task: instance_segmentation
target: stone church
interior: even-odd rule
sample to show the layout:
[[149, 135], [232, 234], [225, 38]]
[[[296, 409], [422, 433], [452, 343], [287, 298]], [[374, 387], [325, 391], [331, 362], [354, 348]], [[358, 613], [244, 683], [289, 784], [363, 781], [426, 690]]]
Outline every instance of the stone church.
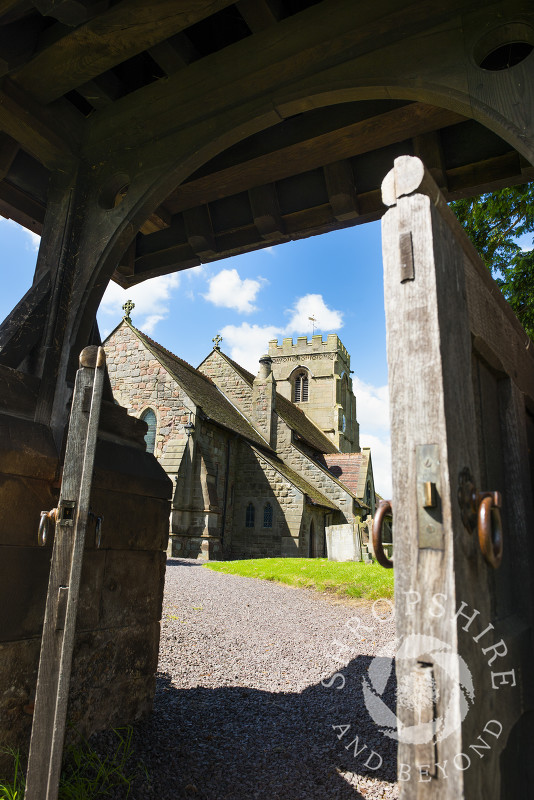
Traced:
[[256, 377], [225, 355], [216, 336], [213, 350], [196, 369], [133, 326], [126, 303], [126, 316], [104, 342], [115, 401], [147, 424], [146, 444], [173, 481], [174, 489], [169, 530], [169, 555], [207, 559], [282, 556], [321, 557], [326, 555], [326, 536], [337, 525], [354, 539], [356, 556], [366, 555], [361, 532], [368, 514], [374, 514], [375, 498], [370, 450], [359, 446], [356, 404], [350, 377], [350, 357], [337, 335], [302, 337], [269, 343], [269, 354], [262, 357]]

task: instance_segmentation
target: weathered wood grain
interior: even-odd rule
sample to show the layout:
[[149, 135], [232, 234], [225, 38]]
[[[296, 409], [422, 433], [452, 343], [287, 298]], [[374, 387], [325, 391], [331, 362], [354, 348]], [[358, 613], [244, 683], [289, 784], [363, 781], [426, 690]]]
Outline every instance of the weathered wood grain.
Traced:
[[[82, 352], [75, 386], [58, 509], [59, 518], [56, 526], [41, 649], [25, 796], [28, 800], [56, 800], [62, 759], [69, 687], [84, 546], [105, 368], [105, 355], [102, 347], [89, 347]], [[67, 592], [64, 623], [58, 620], [60, 595]], [[85, 388], [91, 391], [91, 405], [89, 410], [84, 409]]]
[[215, 173], [183, 184], [166, 200], [166, 205], [173, 214], [197, 204], [206, 202], [273, 181], [357, 155], [407, 139], [411, 136], [434, 130], [444, 125], [460, 122], [463, 118], [453, 112], [420, 103], [414, 103], [409, 105], [288, 146]]
[[155, 0], [149, 4], [141, 0], [124, 0], [100, 15], [77, 28], [42, 51], [13, 75], [14, 80], [23, 88], [45, 104], [60, 97], [68, 91], [105, 72], [120, 63], [223, 8], [230, 5], [230, 0], [190, 0], [178, 4], [173, 0]]
[[[518, 322], [511, 319], [501, 296], [491, 292], [493, 282], [431, 178], [417, 159], [402, 157], [383, 183], [385, 202], [392, 206], [383, 219], [384, 274], [393, 456], [393, 503], [397, 629], [402, 641], [411, 635], [433, 636], [464, 659], [473, 679], [473, 702], [463, 720], [459, 672], [438, 670], [429, 645], [396, 662], [401, 694], [421, 664], [432, 664], [437, 687], [436, 712], [438, 719], [447, 707], [453, 729], [449, 737], [435, 741], [437, 764], [453, 764], [457, 753], [474, 754], [470, 749], [490, 719], [497, 719], [503, 730], [482, 763], [472, 761], [468, 770], [429, 769], [427, 781], [421, 758], [432, 759], [407, 740], [399, 743], [399, 762], [412, 778], [400, 783], [402, 800], [501, 798], [500, 754], [506, 747], [507, 736], [530, 703], [532, 681], [527, 668], [533, 652], [531, 642], [533, 594], [528, 575], [534, 563], [531, 542], [525, 539], [532, 523], [532, 497], [525, 431], [525, 407], [518, 384], [531, 394], [534, 366]], [[482, 559], [476, 536], [463, 526], [457, 494], [459, 475], [468, 466], [479, 490], [500, 490], [507, 501], [503, 510], [506, 563], [494, 573]], [[443, 551], [421, 546], [418, 540], [418, 480], [416, 448], [427, 443], [439, 447]], [[514, 681], [522, 682], [518, 689], [508, 684], [496, 693], [488, 660], [474, 637], [492, 624], [486, 647], [504, 639], [510, 659], [499, 670], [515, 669]], [[413, 242], [414, 280], [402, 282], [400, 238], [409, 233]], [[402, 724], [412, 725], [414, 710], [400, 702], [397, 713]], [[467, 617], [475, 613], [476, 622], [466, 628], [466, 617], [454, 617], [463, 602]], [[519, 764], [527, 751], [505, 754]], [[490, 353], [490, 370], [480, 358], [480, 353]], [[433, 604], [436, 598], [445, 611], [441, 614]]]
[[5, 366], [14, 368], [18, 367], [41, 337], [44, 329], [50, 293], [50, 276], [46, 274], [41, 277], [40, 281], [32, 286], [0, 326], [0, 363]]

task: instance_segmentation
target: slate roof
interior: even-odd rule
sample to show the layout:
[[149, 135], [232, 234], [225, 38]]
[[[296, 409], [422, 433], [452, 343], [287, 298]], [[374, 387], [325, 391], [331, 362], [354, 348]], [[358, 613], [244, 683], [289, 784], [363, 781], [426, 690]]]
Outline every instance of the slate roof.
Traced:
[[[334, 444], [315, 424], [300, 408], [277, 392], [276, 397], [276, 411], [288, 426], [318, 452], [325, 453], [337, 454], [338, 450]], [[252, 388], [254, 376], [240, 365], [218, 350], [221, 355]]]
[[293, 470], [278, 458], [268, 455], [264, 452], [260, 452], [253, 448], [259, 455], [263, 459], [279, 472], [298, 489], [304, 493], [313, 504], [336, 510], [338, 507], [318, 490], [309, 483], [300, 475]]
[[266, 441], [222, 393], [213, 381], [182, 359], [175, 355], [143, 333], [124, 319], [125, 324], [130, 328], [152, 354], [180, 385], [195, 404], [200, 407], [206, 416], [214, 422], [239, 434], [248, 440], [264, 448], [271, 449]]
[[326, 465], [329, 472], [351, 491], [359, 500], [365, 496], [366, 482], [369, 458], [369, 451], [366, 449], [359, 453], [347, 453], [325, 454], [324, 459]]

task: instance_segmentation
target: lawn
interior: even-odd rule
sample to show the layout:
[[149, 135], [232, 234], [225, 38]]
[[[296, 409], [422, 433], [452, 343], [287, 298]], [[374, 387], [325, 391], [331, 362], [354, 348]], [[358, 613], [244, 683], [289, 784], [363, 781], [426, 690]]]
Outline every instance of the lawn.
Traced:
[[333, 562], [326, 559], [286, 558], [266, 558], [223, 562], [209, 562], [205, 566], [209, 569], [226, 574], [232, 574], [282, 583], [297, 587], [312, 588], [319, 591], [368, 600], [393, 597], [393, 570], [386, 570], [376, 563], [366, 564], [359, 562]]

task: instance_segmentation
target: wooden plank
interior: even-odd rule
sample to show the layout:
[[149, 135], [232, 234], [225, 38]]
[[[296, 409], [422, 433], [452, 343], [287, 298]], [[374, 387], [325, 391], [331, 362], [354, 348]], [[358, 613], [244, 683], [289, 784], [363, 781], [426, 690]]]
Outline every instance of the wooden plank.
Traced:
[[[113, 109], [94, 115], [86, 143], [88, 153], [96, 152], [98, 142], [113, 140], [120, 130], [122, 138], [121, 145], [152, 141], [162, 136], [164, 131], [191, 130], [193, 124], [204, 117], [208, 107], [212, 118], [235, 107], [235, 98], [239, 98], [241, 107], [257, 98], [272, 96], [275, 110], [283, 118], [309, 109], [312, 96], [318, 92], [324, 105], [329, 94], [333, 104], [342, 100], [332, 87], [328, 72], [328, 66], [338, 65], [343, 76], [333, 76], [339, 85], [354, 86], [354, 74], [358, 74], [358, 53], [372, 53], [377, 47], [377, 41], [384, 45], [418, 33], [449, 18], [456, 7], [461, 8], [462, 0], [450, 0], [446, 9], [428, 4], [399, 8], [397, 0], [386, 0], [362, 6], [354, 14], [354, 0], [329, 0], [314, 5], [262, 32], [246, 38], [190, 65], [186, 82], [178, 74], [165, 81], [157, 81], [118, 101]], [[266, 106], [257, 102], [258, 111], [265, 116]], [[388, 97], [387, 91], [378, 90], [374, 96]], [[309, 84], [296, 86], [297, 96], [290, 87], [309, 80]], [[353, 95], [347, 90], [346, 100], [355, 99]], [[147, 110], [141, 123], [140, 108]], [[251, 70], [244, 70], [242, 64], [251, 64]]]
[[[532, 498], [529, 484], [524, 399], [514, 382], [519, 381], [532, 392], [534, 361], [524, 344], [521, 360], [498, 365], [497, 375], [472, 356], [472, 348], [496, 347], [485, 339], [493, 325], [508, 324], [502, 351], [520, 340], [520, 325], [512, 323], [500, 293], [487, 298], [492, 280], [431, 177], [417, 158], [401, 157], [383, 184], [384, 201], [393, 207], [383, 218], [386, 314], [392, 428], [396, 619], [398, 637], [431, 636], [463, 658], [472, 679], [471, 692], [465, 681], [436, 671], [436, 718], [449, 714], [450, 735], [435, 738], [435, 761], [442, 765], [473, 747], [489, 719], [498, 720], [501, 732], [483, 762], [470, 762], [470, 769], [444, 773], [438, 769], [427, 780], [425, 765], [432, 764], [433, 751], [423, 752], [424, 763], [419, 759], [421, 743], [401, 737], [398, 759], [408, 777], [401, 787], [402, 800], [452, 800], [477, 796], [497, 799], [504, 795], [500, 769], [508, 734], [529, 703], [531, 650], [532, 592], [526, 589], [534, 561], [533, 546], [526, 533], [532, 520]], [[489, 488], [481, 481], [495, 482], [509, 500], [503, 516], [509, 563], [493, 573], [482, 558], [476, 534], [464, 527], [458, 495], [459, 476], [467, 465], [479, 490]], [[418, 538], [418, 486], [420, 479], [414, 454], [422, 444], [439, 447], [440, 495], [444, 550], [422, 548]], [[492, 631], [491, 645], [503, 639], [517, 686], [496, 695], [492, 663], [476, 645], [483, 632]], [[402, 282], [401, 237], [409, 233], [413, 242], [414, 280]], [[418, 665], [414, 657], [396, 658], [398, 684], [408, 686]], [[396, 710], [402, 726], [413, 724], [412, 708], [402, 702]], [[460, 681], [471, 695], [472, 705], [465, 716]], [[507, 754], [519, 767], [528, 748]], [[444, 611], [436, 614], [429, 610], [437, 595]], [[489, 317], [489, 326], [481, 332], [477, 315]], [[433, 663], [425, 645], [422, 661]], [[471, 278], [477, 283], [475, 293], [469, 290]], [[477, 618], [471, 629], [466, 620]]]
[[269, 241], [279, 240], [285, 235], [285, 228], [279, 207], [275, 184], [268, 184], [263, 186], [253, 188], [248, 191], [255, 226], [260, 234], [262, 239]]
[[240, 0], [236, 4], [238, 10], [250, 29], [254, 33], [259, 32], [272, 26], [278, 22], [280, 15], [280, 2], [276, 3], [271, 0]]
[[79, 27], [39, 53], [23, 67], [15, 72], [12, 77], [24, 89], [45, 104], [55, 100], [71, 90], [117, 65], [231, 4], [231, 0], [187, 0], [178, 4], [173, 0], [155, 0], [148, 4], [143, 0], [123, 0], [103, 13]]
[[427, 168], [439, 187], [446, 190], [448, 188], [446, 175], [444, 169], [444, 162], [443, 153], [439, 131], [433, 131], [428, 133], [418, 135], [413, 138], [413, 150], [416, 157], [420, 158]]
[[169, 40], [160, 42], [148, 50], [150, 55], [168, 76], [187, 66], [189, 61]]
[[[82, 564], [103, 385], [105, 372], [105, 354], [103, 348], [94, 346], [85, 348], [80, 357], [80, 368], [77, 373], [73, 399], [54, 541], [43, 632], [25, 791], [25, 800], [57, 800], [59, 779], [62, 760], [67, 708]], [[87, 391], [90, 398], [90, 407], [85, 406]]]
[[30, 352], [36, 343], [41, 339], [44, 328], [50, 293], [50, 276], [46, 273], [39, 282], [33, 285], [6, 318], [0, 326], [0, 363], [5, 366], [16, 368]]
[[6, 205], [9, 209], [16, 209], [25, 221], [21, 224], [33, 231], [39, 234], [42, 227], [46, 210], [42, 203], [31, 197], [21, 190], [6, 181], [0, 181], [0, 201]]
[[323, 169], [330, 203], [334, 217], [339, 221], [355, 219], [359, 213], [356, 190], [352, 168], [348, 160], [342, 160], [337, 162], [326, 165]]
[[171, 221], [171, 215], [165, 206], [161, 206], [148, 217], [145, 223], [141, 226], [140, 231], [143, 235], [148, 235], [157, 231], [166, 229], [166, 228], [170, 227]]
[[72, 123], [72, 118], [62, 124], [61, 113], [56, 114], [40, 107], [8, 80], [4, 80], [0, 97], [0, 129], [17, 141], [21, 147], [47, 167], [64, 166], [66, 162], [71, 162], [73, 150], [76, 146], [80, 132]]
[[111, 71], [96, 79], [87, 82], [79, 86], [77, 90], [95, 109], [104, 108], [112, 104], [123, 92], [123, 88], [119, 79]]
[[463, 121], [463, 117], [453, 112], [420, 103], [409, 105], [313, 138], [294, 144], [182, 185], [165, 202], [172, 214], [198, 204], [207, 202], [309, 170], [320, 167], [327, 163], [363, 154], [437, 128]]
[[188, 243], [199, 258], [211, 258], [215, 257], [217, 253], [212, 225], [209, 213], [207, 206], [198, 206], [184, 212], [184, 219]]
[[0, 133], [0, 181], [4, 179], [8, 173], [11, 166], [20, 148], [19, 143], [6, 134]]
[[0, 0], [0, 18], [11, 13], [15, 11], [20, 11], [21, 13], [29, 9], [32, 4], [31, 0]]
[[93, 0], [34, 0], [34, 4], [37, 9], [42, 15], [51, 17], [68, 26], [75, 26], [80, 25], [88, 20], [92, 15]]

